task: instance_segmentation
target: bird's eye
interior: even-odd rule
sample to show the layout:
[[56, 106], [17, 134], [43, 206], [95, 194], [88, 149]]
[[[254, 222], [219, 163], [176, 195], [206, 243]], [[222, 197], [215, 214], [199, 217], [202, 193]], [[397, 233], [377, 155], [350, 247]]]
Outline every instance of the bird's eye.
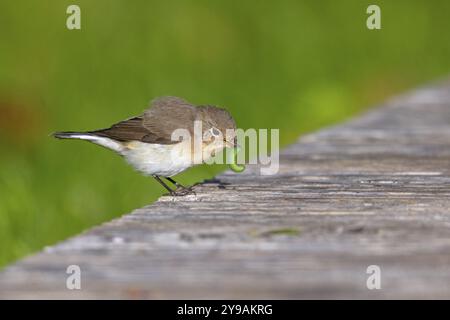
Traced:
[[220, 132], [217, 128], [213, 127], [212, 129], [211, 127], [211, 132], [213, 136], [218, 137], [220, 134]]

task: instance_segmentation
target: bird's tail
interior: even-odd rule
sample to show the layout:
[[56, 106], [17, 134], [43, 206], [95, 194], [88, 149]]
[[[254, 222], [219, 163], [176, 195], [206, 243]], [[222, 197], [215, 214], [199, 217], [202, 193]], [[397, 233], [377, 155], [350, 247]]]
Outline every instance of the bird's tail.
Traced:
[[92, 132], [57, 132], [53, 133], [54, 138], [63, 139], [79, 139], [89, 141], [96, 144], [112, 150], [120, 153], [125, 149], [124, 145], [118, 141], [105, 137], [99, 136]]
[[54, 137], [60, 139], [75, 139], [90, 140], [94, 140], [95, 138], [95, 136], [90, 133], [86, 132], [56, 132], [52, 134], [53, 136]]

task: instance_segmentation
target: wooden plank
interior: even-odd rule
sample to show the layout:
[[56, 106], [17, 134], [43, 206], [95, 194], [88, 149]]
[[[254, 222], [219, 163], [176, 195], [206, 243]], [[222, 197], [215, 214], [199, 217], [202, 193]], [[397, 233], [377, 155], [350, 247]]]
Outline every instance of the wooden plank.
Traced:
[[[260, 176], [255, 165], [241, 174], [226, 172], [215, 179], [196, 186], [196, 195], [179, 198], [161, 197], [157, 202], [56, 245], [6, 268], [0, 275], [0, 298], [255, 298], [450, 298], [450, 83], [441, 83], [398, 97], [352, 121], [305, 136], [282, 152], [279, 174], [271, 176]], [[67, 290], [65, 269], [72, 263], [81, 267], [81, 290]], [[381, 290], [369, 290], [366, 285], [368, 265], [378, 265], [381, 271]]]

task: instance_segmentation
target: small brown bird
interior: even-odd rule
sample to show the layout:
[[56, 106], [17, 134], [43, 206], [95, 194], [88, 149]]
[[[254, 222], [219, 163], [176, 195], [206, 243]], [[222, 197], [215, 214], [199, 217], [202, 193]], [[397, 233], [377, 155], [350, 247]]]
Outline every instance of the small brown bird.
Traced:
[[[209, 159], [226, 147], [232, 148], [236, 146], [236, 124], [229, 112], [224, 109], [213, 106], [194, 106], [182, 99], [175, 97], [162, 97], [152, 101], [151, 105], [142, 115], [133, 117], [115, 124], [109, 128], [85, 132], [54, 132], [54, 137], [62, 139], [77, 139], [86, 140], [114, 151], [124, 157], [128, 163], [143, 174], [153, 176], [172, 195], [185, 195], [192, 192], [191, 187], [185, 187], [175, 181], [171, 177], [198, 163], [195, 159], [201, 159], [200, 163]], [[175, 186], [175, 190], [169, 187], [161, 178], [164, 178]], [[200, 133], [200, 148], [196, 147], [194, 142]], [[178, 135], [180, 129], [189, 135]], [[201, 132], [196, 131], [200, 122]]]

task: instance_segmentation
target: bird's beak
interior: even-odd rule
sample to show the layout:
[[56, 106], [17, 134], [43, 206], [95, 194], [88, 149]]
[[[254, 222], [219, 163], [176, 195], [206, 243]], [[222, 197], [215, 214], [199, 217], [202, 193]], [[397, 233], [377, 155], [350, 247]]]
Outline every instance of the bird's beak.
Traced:
[[240, 149], [240, 145], [237, 142], [237, 138], [233, 138], [235, 139], [233, 141], [229, 141], [225, 139], [224, 138], [225, 146], [228, 148], [235, 148]]

